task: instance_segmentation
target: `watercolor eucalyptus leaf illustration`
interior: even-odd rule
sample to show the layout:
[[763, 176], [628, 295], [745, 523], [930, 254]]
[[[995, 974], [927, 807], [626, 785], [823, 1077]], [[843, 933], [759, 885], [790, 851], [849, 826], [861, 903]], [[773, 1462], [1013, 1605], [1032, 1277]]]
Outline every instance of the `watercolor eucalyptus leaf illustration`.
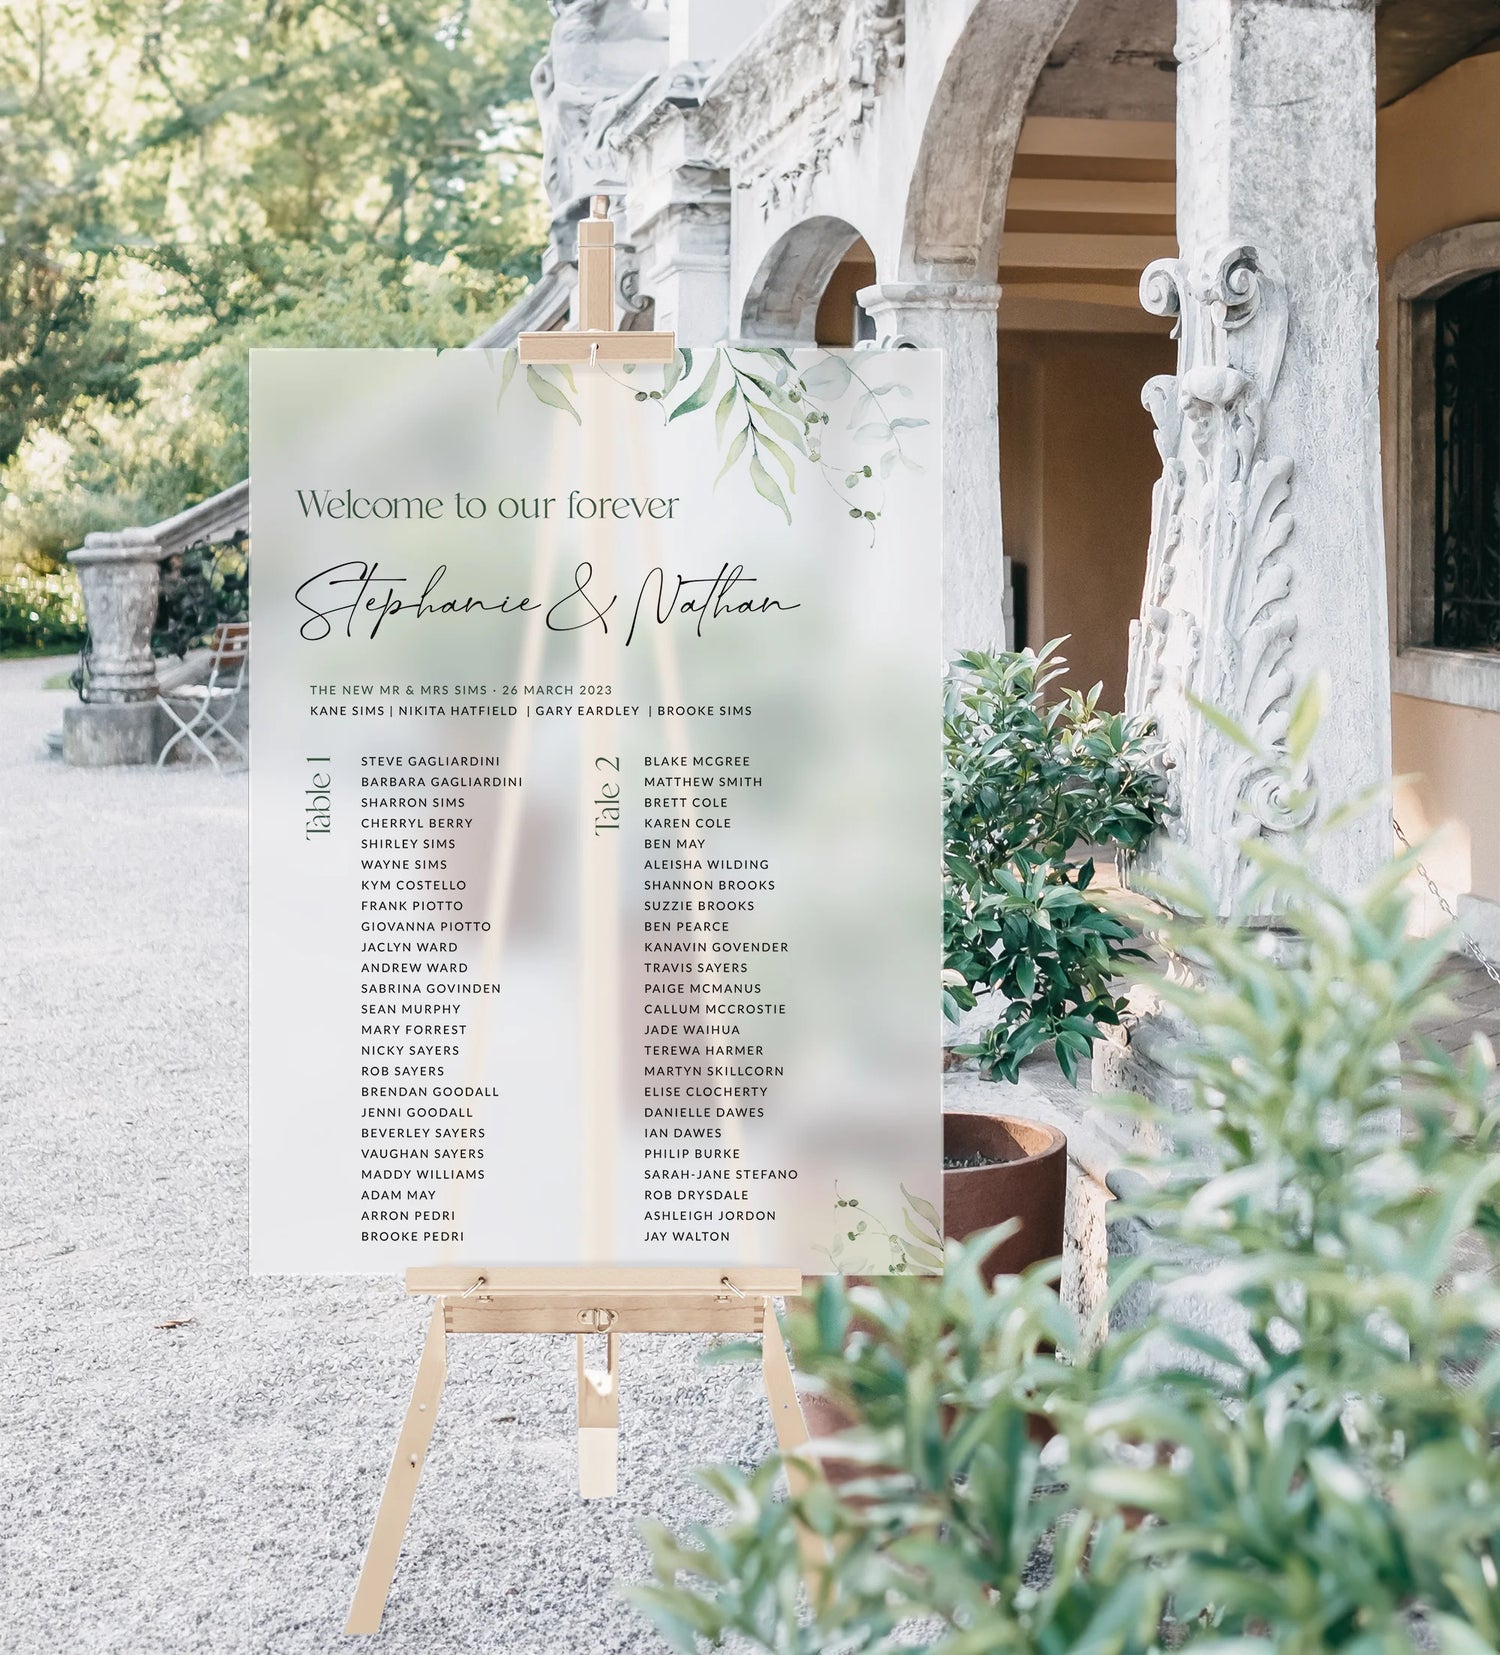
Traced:
[[833, 1273], [844, 1275], [913, 1274], [942, 1274], [944, 1261], [944, 1245], [940, 1212], [933, 1202], [900, 1185], [903, 1202], [898, 1221], [894, 1225], [865, 1205], [859, 1197], [843, 1195], [836, 1184], [836, 1228], [828, 1244], [814, 1249], [828, 1259]]
[[577, 392], [570, 368], [565, 365], [544, 367], [528, 364], [526, 370], [527, 384], [538, 401], [566, 413], [581, 427], [581, 415], [569, 392]]
[[[904, 436], [931, 421], [903, 407], [913, 388], [893, 378], [881, 352], [838, 355], [827, 351], [800, 368], [786, 349], [727, 347], [696, 351], [683, 346], [660, 371], [660, 384], [649, 383], [655, 370], [628, 366], [600, 371], [638, 403], [658, 403], [665, 425], [712, 410], [720, 465], [713, 486], [744, 465], [754, 492], [792, 523], [792, 502], [804, 471], [837, 494], [849, 517], [868, 526], [871, 544], [885, 508], [885, 486], [897, 467], [922, 471]], [[582, 424], [570, 368], [527, 365], [526, 382], [535, 399]], [[514, 352], [506, 352], [500, 395], [514, 372]]]

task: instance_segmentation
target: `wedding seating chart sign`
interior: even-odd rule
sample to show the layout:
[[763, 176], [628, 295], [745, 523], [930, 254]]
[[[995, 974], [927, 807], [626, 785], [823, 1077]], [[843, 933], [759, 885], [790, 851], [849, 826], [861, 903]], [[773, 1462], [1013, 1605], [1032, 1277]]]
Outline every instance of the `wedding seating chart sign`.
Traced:
[[940, 358], [933, 353], [742, 350], [679, 351], [668, 367], [537, 367], [502, 351], [262, 351], [252, 357], [251, 1262], [259, 1272], [372, 1273], [421, 1264], [787, 1265], [808, 1272], [924, 1271], [940, 1265]]

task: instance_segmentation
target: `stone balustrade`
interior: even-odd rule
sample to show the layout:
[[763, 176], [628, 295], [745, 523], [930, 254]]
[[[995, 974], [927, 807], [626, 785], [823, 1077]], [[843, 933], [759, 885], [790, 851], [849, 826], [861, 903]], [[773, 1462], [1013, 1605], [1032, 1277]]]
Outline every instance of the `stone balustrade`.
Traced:
[[150, 642], [157, 609], [162, 562], [193, 545], [223, 541], [248, 528], [249, 520], [249, 479], [154, 525], [91, 533], [68, 560], [78, 572], [91, 643], [88, 700], [65, 711], [62, 753], [67, 763], [84, 766], [154, 762], [157, 752], [157, 669]]

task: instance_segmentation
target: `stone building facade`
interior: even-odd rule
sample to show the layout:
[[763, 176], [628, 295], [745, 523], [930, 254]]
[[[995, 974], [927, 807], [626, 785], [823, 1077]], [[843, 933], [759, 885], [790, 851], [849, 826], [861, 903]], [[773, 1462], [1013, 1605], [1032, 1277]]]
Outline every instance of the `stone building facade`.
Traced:
[[[611, 197], [619, 241], [617, 325], [675, 329], [683, 345], [908, 342], [945, 351], [944, 545], [946, 649], [1067, 639], [1074, 681], [1157, 719], [1168, 743], [1175, 834], [1200, 854], [1227, 903], [1241, 874], [1228, 834], [1244, 808], [1269, 837], [1287, 827], [1286, 800], [1196, 709], [1219, 705], [1274, 750], [1285, 734], [1292, 687], [1326, 671], [1329, 702], [1312, 769], [1330, 804], [1396, 777], [1395, 812], [1473, 936], [1500, 953], [1500, 14], [1492, 0], [556, 0], [551, 46], [534, 73], [553, 223], [541, 280], [475, 344], [575, 322], [576, 225], [596, 192]], [[157, 679], [149, 639], [159, 561], [192, 537], [245, 527], [245, 485], [152, 528], [92, 536], [76, 556], [96, 647], [91, 704], [71, 709], [63, 751], [75, 763], [143, 762], [154, 752]], [[1085, 1300], [1098, 1288], [1106, 1186], [1121, 1147], [1081, 1100], [1039, 1097], [1034, 1108], [1067, 1126], [1074, 1160], [1074, 1287]], [[1348, 827], [1325, 853], [1327, 877], [1352, 886], [1390, 853], [1391, 822], [1378, 808]], [[1163, 1085], [1150, 1016], [1096, 1061], [1107, 1081]]]
[[[618, 324], [674, 328], [685, 345], [910, 342], [945, 350], [945, 640], [949, 650], [1068, 635], [1075, 680], [1158, 718], [1170, 746], [1177, 833], [1206, 858], [1226, 898], [1239, 874], [1225, 834], [1242, 805], [1274, 836], [1285, 805], [1194, 708], [1195, 697], [1226, 708], [1273, 749], [1284, 734], [1291, 686], [1325, 669], [1330, 693], [1314, 769], [1328, 801], [1400, 775], [1395, 808], [1409, 835], [1437, 834], [1429, 862], [1473, 933], [1500, 945], [1500, 191], [1500, 19], [1491, 0], [617, 0], [556, 0], [552, 48], [535, 75], [554, 221], [543, 280], [477, 343], [507, 344], [519, 329], [565, 325], [574, 289], [574, 228], [592, 192], [609, 194], [623, 247]], [[1081, 1114], [1070, 1124], [1081, 1177], [1074, 1228], [1096, 1231], [1112, 1147]], [[1342, 834], [1324, 872], [1352, 885], [1391, 851], [1390, 820], [1377, 809]], [[1147, 1039], [1106, 1066], [1129, 1079], [1150, 1056]]]

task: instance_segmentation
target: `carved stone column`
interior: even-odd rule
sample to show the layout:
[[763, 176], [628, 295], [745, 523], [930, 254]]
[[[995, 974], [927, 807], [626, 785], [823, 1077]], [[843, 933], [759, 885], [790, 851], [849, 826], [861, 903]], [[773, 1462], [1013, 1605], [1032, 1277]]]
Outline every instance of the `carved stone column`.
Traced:
[[669, 206], [665, 218], [650, 227], [649, 249], [643, 260], [642, 285], [655, 302], [655, 327], [676, 330], [681, 343], [691, 346], [713, 344], [728, 338], [730, 281], [728, 177], [718, 173], [712, 180], [693, 176], [697, 169], [685, 169], [673, 179], [679, 193]]
[[903, 343], [944, 350], [943, 535], [943, 647], [947, 659], [966, 648], [1002, 648], [1008, 645], [1005, 611], [1006, 575], [1002, 541], [998, 433], [997, 312], [1001, 290], [993, 283], [883, 283], [859, 290], [859, 302], [874, 319], [881, 344]]
[[[1157, 716], [1175, 763], [1169, 777], [1177, 816], [1169, 832], [1208, 863], [1223, 908], [1232, 903], [1242, 871], [1232, 843], [1247, 808], [1259, 833], [1272, 836], [1289, 824], [1271, 781], [1190, 705], [1189, 696], [1222, 708], [1272, 751], [1281, 746], [1294, 690], [1319, 670], [1330, 676], [1326, 721], [1311, 767], [1326, 810], [1390, 775], [1388, 644], [1378, 445], [1377, 280], [1374, 238], [1374, 0], [1179, 0], [1178, 236], [1183, 256], [1151, 265], [1141, 281], [1145, 307], [1177, 319], [1179, 372], [1149, 382], [1144, 394], [1162, 455], [1141, 617], [1132, 634], [1129, 702]], [[1318, 872], [1345, 889], [1364, 881], [1390, 852], [1388, 821], [1376, 810], [1340, 837]]]
[[67, 708], [64, 719], [64, 757], [75, 766], [154, 762], [157, 752], [156, 666], [150, 642], [158, 601], [162, 548], [146, 529], [89, 534], [83, 548], [71, 554], [70, 561], [78, 571], [91, 643], [88, 702]]
[[[1170, 801], [1176, 813], [1165, 836], [1183, 843], [1208, 869], [1222, 913], [1233, 905], [1245, 873], [1235, 842], [1249, 830], [1271, 839], [1293, 825], [1272, 773], [1222, 735], [1192, 703], [1220, 707], [1273, 753], [1283, 746], [1294, 692], [1320, 670], [1329, 675], [1325, 721], [1310, 766], [1325, 811], [1390, 775], [1386, 585], [1379, 480], [1374, 219], [1374, 0], [1178, 0], [1178, 257], [1151, 265], [1140, 284], [1145, 308], [1177, 319], [1178, 371], [1145, 386], [1164, 468], [1156, 492], [1141, 617], [1132, 630], [1128, 705], [1156, 717], [1168, 747]], [[1319, 852], [1321, 877], [1347, 890], [1367, 879], [1390, 852], [1389, 818], [1376, 807]], [[1125, 1084], [1162, 1094], [1170, 1085], [1151, 1053], [1171, 1031], [1148, 1017], [1131, 1037], [1130, 1049], [1099, 1047], [1095, 1084]]]
[[694, 112], [665, 104], [654, 110], [626, 139], [630, 154], [627, 233], [640, 252], [642, 291], [654, 301], [654, 327], [677, 332], [680, 343], [692, 347], [712, 345], [730, 334], [730, 189], [728, 172], [714, 165], [698, 142]]

